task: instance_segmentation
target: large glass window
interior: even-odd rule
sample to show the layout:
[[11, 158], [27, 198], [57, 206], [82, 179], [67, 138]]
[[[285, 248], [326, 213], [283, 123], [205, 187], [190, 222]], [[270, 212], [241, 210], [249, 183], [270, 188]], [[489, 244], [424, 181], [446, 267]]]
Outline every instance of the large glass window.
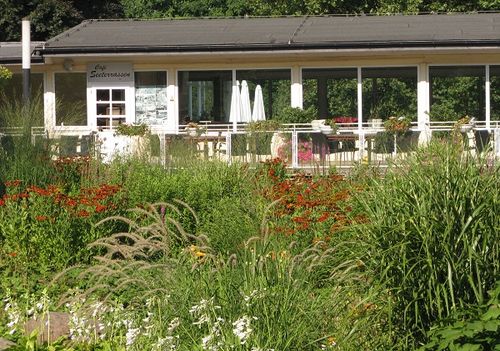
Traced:
[[265, 114], [268, 119], [278, 114], [286, 107], [290, 107], [291, 95], [291, 73], [289, 69], [261, 69], [257, 70], [236, 70], [236, 79], [240, 82], [246, 80], [248, 84], [252, 107], [255, 96], [255, 89], [257, 85], [261, 86], [263, 95]]
[[153, 71], [151, 72], [135, 72], [135, 107], [136, 111], [135, 118], [136, 123], [141, 123], [151, 125], [165, 124], [167, 121], [167, 96], [166, 75], [166, 71]]
[[478, 120], [484, 120], [485, 116], [485, 66], [447, 66], [445, 67], [430, 67], [429, 75], [430, 75], [431, 120], [438, 121], [453, 121], [465, 116], [474, 117]]
[[55, 85], [56, 107], [56, 125], [87, 125], [87, 101], [86, 90], [87, 86], [86, 77], [86, 73], [75, 73], [55, 73]]
[[490, 105], [491, 111], [490, 116], [491, 120], [500, 121], [500, 66], [490, 66]]
[[380, 119], [385, 120], [392, 116], [400, 117], [403, 116], [417, 121], [417, 67], [383, 67], [381, 68], [362, 68], [363, 114], [363, 120], [366, 121], [370, 119]]
[[[23, 77], [21, 73], [14, 73], [11, 78], [6, 81], [0, 95], [0, 100], [6, 100], [10, 102], [15, 100], [20, 101], [22, 100], [23, 88]], [[31, 91], [31, 97], [36, 99], [37, 98], [43, 98], [43, 73], [31, 73], [30, 77]]]
[[179, 123], [183, 124], [189, 121], [204, 121], [227, 122], [229, 119], [232, 83], [232, 71], [182, 71], [178, 73], [179, 93]]
[[[0, 91], [0, 110], [7, 109], [7, 114], [0, 113], [0, 127], [9, 126], [13, 127], [18, 126], [22, 122], [17, 119], [17, 111], [22, 106], [23, 84], [23, 76], [19, 73], [14, 73], [11, 78], [4, 82], [3, 87]], [[30, 122], [35, 126], [43, 126], [43, 73], [33, 73], [30, 75], [31, 95], [31, 100], [34, 105], [32, 118]]]
[[304, 109], [314, 105], [318, 112], [319, 117], [323, 119], [334, 117], [357, 117], [357, 69], [304, 69], [302, 73], [303, 83]]

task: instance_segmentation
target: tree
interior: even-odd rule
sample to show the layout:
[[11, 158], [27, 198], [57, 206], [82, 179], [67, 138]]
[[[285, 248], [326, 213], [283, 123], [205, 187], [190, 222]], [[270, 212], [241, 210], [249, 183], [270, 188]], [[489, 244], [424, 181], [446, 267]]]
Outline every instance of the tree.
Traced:
[[118, 18], [123, 17], [122, 7], [118, 0], [102, 0], [89, 2], [85, 1], [71, 0], [0, 0], [0, 6], [3, 10], [0, 14], [0, 41], [17, 41], [21, 40], [21, 20], [25, 17], [30, 17], [32, 24], [32, 40], [46, 40], [78, 24], [85, 19], [94, 18]]

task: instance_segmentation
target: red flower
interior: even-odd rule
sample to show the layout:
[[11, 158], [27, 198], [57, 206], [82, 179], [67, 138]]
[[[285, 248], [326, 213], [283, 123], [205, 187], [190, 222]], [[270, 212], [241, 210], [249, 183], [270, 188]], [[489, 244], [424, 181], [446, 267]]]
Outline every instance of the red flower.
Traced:
[[5, 186], [8, 187], [16, 187], [20, 185], [21, 181], [22, 180], [14, 180], [10, 181], [5, 181]]
[[0, 199], [0, 206], [1, 206], [5, 205], [5, 201], [1, 198]]
[[329, 218], [329, 214], [328, 212], [324, 212], [318, 219], [318, 222], [323, 222]]
[[84, 210], [80, 210], [80, 212], [79, 210], [77, 214], [78, 216], [79, 217], [83, 217], [81, 218], [87, 217], [91, 216], [90, 215], [88, 211]]
[[95, 207], [95, 212], [100, 213], [106, 210], [108, 208], [105, 206], [100, 204], [96, 204]]
[[16, 252], [12, 252], [7, 254], [12, 257], [16, 257], [17, 255], [17, 253]]
[[37, 221], [45, 221], [49, 218], [47, 216], [39, 215], [35, 217]]

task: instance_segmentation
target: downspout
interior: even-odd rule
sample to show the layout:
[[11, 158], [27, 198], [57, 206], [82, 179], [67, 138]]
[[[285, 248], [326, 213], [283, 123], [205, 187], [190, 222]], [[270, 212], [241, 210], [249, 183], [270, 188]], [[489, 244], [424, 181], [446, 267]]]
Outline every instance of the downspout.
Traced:
[[30, 27], [30, 21], [28, 17], [22, 18], [22, 63], [23, 85], [23, 101], [26, 107], [30, 101], [30, 79], [31, 57], [31, 50]]

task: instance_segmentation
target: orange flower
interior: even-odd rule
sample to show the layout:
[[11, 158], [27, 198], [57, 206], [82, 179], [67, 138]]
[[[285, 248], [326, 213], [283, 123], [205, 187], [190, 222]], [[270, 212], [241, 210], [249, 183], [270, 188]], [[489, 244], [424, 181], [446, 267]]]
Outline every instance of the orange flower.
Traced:
[[20, 185], [21, 181], [22, 180], [14, 180], [10, 181], [5, 181], [5, 186], [8, 187], [16, 187]]
[[49, 218], [47, 216], [39, 215], [35, 217], [37, 221], [45, 221]]
[[105, 206], [100, 204], [96, 204], [95, 207], [95, 212], [100, 213], [106, 210], [108, 208]]
[[79, 210], [77, 214], [78, 216], [79, 217], [83, 217], [81, 218], [87, 217], [91, 216], [90, 215], [88, 211], [84, 210], [80, 210], [80, 212]]
[[16, 257], [17, 255], [17, 253], [16, 252], [12, 252], [7, 254], [12, 257]]

